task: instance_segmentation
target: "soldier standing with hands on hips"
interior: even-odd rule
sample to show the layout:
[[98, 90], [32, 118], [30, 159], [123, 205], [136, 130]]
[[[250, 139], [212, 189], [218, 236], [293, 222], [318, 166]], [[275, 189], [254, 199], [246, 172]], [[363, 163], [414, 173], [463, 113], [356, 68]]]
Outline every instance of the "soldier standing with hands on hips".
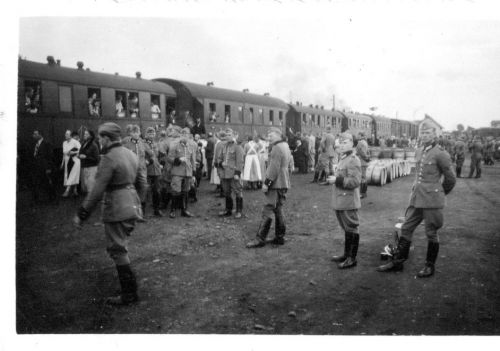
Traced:
[[391, 261], [384, 265], [377, 267], [379, 272], [398, 271], [403, 270], [403, 262], [408, 258], [413, 232], [421, 222], [425, 220], [425, 231], [428, 241], [426, 260], [425, 266], [417, 273], [417, 277], [429, 277], [433, 275], [435, 270], [435, 264], [439, 250], [439, 241], [437, 232], [443, 225], [443, 209], [445, 205], [445, 196], [455, 187], [456, 179], [451, 167], [451, 156], [437, 144], [437, 137], [435, 128], [431, 124], [423, 123], [419, 134], [424, 147], [417, 150], [416, 158], [417, 164], [417, 177], [412, 189], [409, 206], [406, 211], [405, 219], [401, 229], [402, 234], [398, 241], [398, 245]]
[[139, 161], [133, 152], [122, 146], [120, 138], [121, 129], [116, 123], [104, 123], [98, 128], [99, 141], [103, 151], [103, 155], [98, 167], [94, 187], [82, 203], [72, 223], [80, 229], [82, 224], [90, 215], [93, 209], [104, 199], [102, 218], [108, 243], [107, 251], [109, 255], [115, 262], [121, 287], [121, 295], [107, 299], [107, 303], [123, 305], [129, 304], [138, 300], [136, 278], [130, 266], [130, 260], [127, 246], [129, 237], [135, 226], [136, 220], [142, 217], [141, 204], [137, 191], [143, 191], [147, 186], [146, 178], [139, 165]]
[[[265, 195], [265, 204], [262, 211], [262, 219], [255, 239], [246, 245], [247, 248], [256, 248], [265, 246], [266, 243], [271, 243], [275, 245], [283, 245], [285, 242], [284, 237], [286, 233], [286, 226], [283, 211], [287, 190], [291, 187], [290, 180], [290, 176], [294, 168], [294, 162], [287, 142], [283, 140], [282, 132], [279, 128], [273, 127], [268, 131], [268, 137], [271, 149], [269, 159], [269, 164], [266, 171], [265, 180], [262, 189]], [[273, 214], [275, 218], [275, 238], [269, 241], [265, 241], [271, 226]]]
[[359, 234], [359, 220], [358, 209], [361, 208], [360, 194], [361, 174], [361, 163], [359, 159], [353, 151], [353, 138], [351, 134], [347, 133], [342, 133], [339, 138], [339, 149], [340, 157], [337, 169], [334, 176], [329, 178], [328, 182], [334, 184], [332, 202], [332, 206], [335, 211], [338, 221], [345, 234], [344, 251], [343, 255], [339, 256], [334, 256], [331, 260], [338, 263], [338, 269], [354, 268], [357, 264], [356, 258], [358, 250], [360, 237]]

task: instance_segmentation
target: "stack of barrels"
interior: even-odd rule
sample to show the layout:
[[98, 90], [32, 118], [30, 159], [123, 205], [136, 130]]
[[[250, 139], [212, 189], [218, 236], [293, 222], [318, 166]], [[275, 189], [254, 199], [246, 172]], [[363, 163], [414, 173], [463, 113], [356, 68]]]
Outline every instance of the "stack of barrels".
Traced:
[[392, 182], [395, 178], [406, 176], [410, 174], [411, 170], [415, 163], [415, 151], [412, 149], [400, 149], [382, 148], [384, 149], [376, 148], [370, 148], [371, 160], [367, 168], [366, 177], [368, 184], [378, 185], [382, 186], [389, 182]]

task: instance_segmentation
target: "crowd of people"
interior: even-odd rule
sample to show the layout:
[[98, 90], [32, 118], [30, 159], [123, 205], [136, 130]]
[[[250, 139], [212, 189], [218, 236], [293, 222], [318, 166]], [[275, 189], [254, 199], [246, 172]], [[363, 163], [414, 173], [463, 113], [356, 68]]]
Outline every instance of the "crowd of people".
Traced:
[[[265, 138], [259, 135], [249, 136], [242, 143], [237, 133], [229, 127], [216, 133], [206, 133], [203, 125], [197, 120], [191, 127], [182, 128], [172, 124], [160, 132], [150, 126], [142, 134], [139, 125], [127, 125], [123, 139], [121, 127], [113, 123], [104, 123], [98, 129], [98, 143], [92, 130], [85, 130], [81, 143], [77, 132], [66, 131], [60, 168], [64, 173], [64, 197], [78, 196], [78, 190], [86, 195], [73, 221], [79, 228], [104, 196], [101, 219], [109, 242], [108, 253], [115, 262], [122, 290], [120, 295], [109, 299], [110, 303], [127, 304], [137, 300], [137, 285], [128, 254], [127, 242], [136, 222], [147, 221], [147, 194], [151, 194], [152, 216], [165, 217], [164, 211], [170, 206], [169, 217], [174, 220], [177, 216], [194, 217], [188, 208], [190, 201], [197, 201], [197, 190], [203, 178], [213, 184], [217, 195], [225, 198], [225, 207], [218, 216], [241, 218], [244, 210], [244, 189], [250, 190], [261, 189], [264, 194], [260, 224], [254, 239], [247, 244], [246, 248], [258, 248], [270, 243], [274, 245], [285, 245], [286, 226], [283, 208], [291, 185], [290, 176], [296, 169], [300, 173], [314, 172], [313, 182], [325, 185], [333, 185], [332, 206], [344, 235], [344, 253], [332, 258], [340, 270], [357, 266], [357, 254], [360, 243], [359, 210], [367, 191], [366, 170], [370, 157], [366, 136], [361, 133], [355, 137], [347, 132], [334, 135], [330, 126], [320, 135], [294, 133], [290, 128], [285, 136], [280, 128], [270, 127]], [[438, 230], [443, 224], [444, 197], [455, 187], [455, 176], [460, 177], [466, 150], [471, 152], [471, 174], [481, 175], [481, 159], [491, 156], [499, 147], [489, 139], [485, 148], [478, 137], [469, 142], [462, 139], [438, 138], [435, 128], [424, 123], [420, 129], [421, 146], [417, 153], [416, 177], [401, 234], [391, 255], [391, 261], [377, 268], [380, 273], [401, 270], [404, 262], [408, 257], [413, 231], [423, 220], [428, 241], [426, 261], [418, 277], [432, 277], [439, 250]], [[50, 199], [55, 198], [55, 185], [51, 180], [51, 145], [35, 130], [33, 195], [37, 201], [40, 189], [47, 189]], [[274, 238], [267, 239], [274, 218], [275, 224]], [[455, 173], [451, 168], [455, 162]]]

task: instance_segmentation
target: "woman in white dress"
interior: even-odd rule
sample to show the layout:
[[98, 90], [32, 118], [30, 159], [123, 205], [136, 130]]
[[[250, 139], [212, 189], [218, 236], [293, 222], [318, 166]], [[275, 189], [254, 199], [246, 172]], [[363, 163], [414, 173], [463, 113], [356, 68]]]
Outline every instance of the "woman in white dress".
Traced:
[[67, 188], [62, 196], [67, 198], [70, 194], [71, 190], [73, 190], [73, 195], [76, 196], [78, 195], [77, 189], [80, 179], [80, 160], [78, 157], [79, 150], [81, 146], [79, 141], [75, 140], [72, 136], [78, 136], [77, 132], [72, 132], [68, 129], [65, 134], [65, 139], [66, 139], [63, 143], [63, 158], [61, 166], [62, 170], [64, 167], [64, 186]]
[[258, 142], [258, 137], [254, 137], [253, 141], [249, 136], [249, 140], [244, 149], [245, 153], [245, 159], [243, 175], [242, 179], [247, 182], [250, 189], [257, 189], [258, 185], [257, 183], [262, 181], [262, 175], [260, 163], [258, 154], [262, 146]]

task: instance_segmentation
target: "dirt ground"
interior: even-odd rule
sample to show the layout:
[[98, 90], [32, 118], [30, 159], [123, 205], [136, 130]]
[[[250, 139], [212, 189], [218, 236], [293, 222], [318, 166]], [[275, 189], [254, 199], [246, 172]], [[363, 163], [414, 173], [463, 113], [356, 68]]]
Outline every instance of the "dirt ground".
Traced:
[[398, 179], [383, 187], [370, 186], [361, 211], [361, 238], [357, 268], [339, 271], [330, 261], [331, 255], [342, 253], [343, 237], [329, 204], [331, 191], [329, 187], [309, 183], [313, 174], [292, 176], [293, 188], [289, 193], [285, 209], [287, 218], [287, 243], [282, 247], [269, 246], [251, 250], [245, 248], [245, 243], [254, 237], [259, 222], [262, 196], [261, 191], [245, 191], [244, 219], [220, 219], [216, 213], [224, 207], [223, 199], [215, 197], [213, 186], [204, 181], [199, 192], [200, 201], [189, 206], [196, 218], [150, 218], [146, 224], [138, 224], [132, 235], [129, 249], [140, 287], [140, 302], [132, 306], [116, 308], [104, 305], [104, 297], [115, 294], [119, 288], [115, 268], [105, 251], [103, 227], [93, 225], [100, 218], [97, 210], [81, 231], [75, 230], [70, 223], [80, 199], [61, 200], [58, 205], [30, 206], [28, 193], [18, 194], [17, 209], [16, 257], [17, 333], [81, 333], [258, 334], [375, 335], [497, 335], [500, 331], [500, 215], [500, 165], [484, 167], [481, 179], [458, 179], [456, 187], [447, 199], [444, 228], [440, 231], [441, 246], [435, 277], [419, 280], [414, 276], [424, 263], [427, 243], [422, 225], [416, 231], [412, 250], [403, 272], [384, 274], [374, 270], [381, 263], [379, 253], [390, 240], [397, 218], [404, 215], [413, 176]]

